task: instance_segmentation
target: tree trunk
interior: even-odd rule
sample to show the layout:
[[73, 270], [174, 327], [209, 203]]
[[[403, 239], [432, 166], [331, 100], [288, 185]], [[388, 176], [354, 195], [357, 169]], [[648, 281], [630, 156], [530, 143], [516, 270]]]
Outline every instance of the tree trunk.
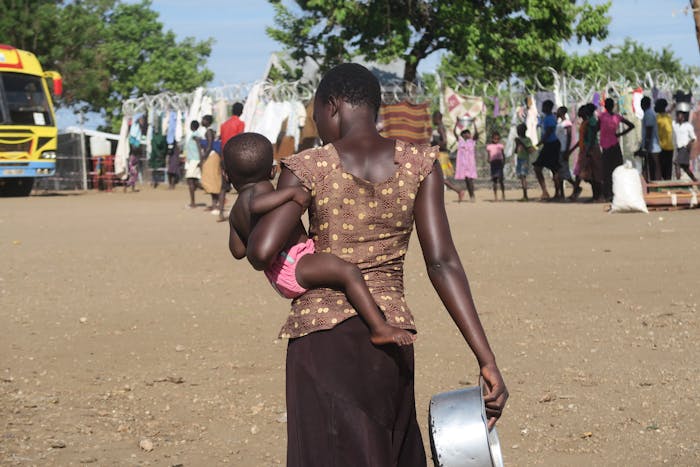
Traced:
[[689, 0], [690, 5], [693, 12], [694, 19], [695, 23], [696, 39], [698, 43], [699, 51], [700, 49], [700, 3], [696, 0]]
[[419, 61], [414, 62], [416, 63], [411, 63], [407, 60], [405, 63], [403, 80], [404, 80], [403, 88], [405, 89], [413, 83], [415, 83], [417, 75], [417, 68]]

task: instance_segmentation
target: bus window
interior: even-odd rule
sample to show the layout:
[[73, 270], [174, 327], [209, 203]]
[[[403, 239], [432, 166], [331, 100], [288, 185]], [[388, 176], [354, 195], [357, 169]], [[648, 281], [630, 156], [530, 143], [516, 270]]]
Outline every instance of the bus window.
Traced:
[[30, 75], [15, 73], [0, 73], [0, 79], [2, 79], [9, 113], [9, 123], [17, 125], [30, 125], [49, 126], [53, 125], [48, 101], [44, 91], [42, 80], [40, 77]]

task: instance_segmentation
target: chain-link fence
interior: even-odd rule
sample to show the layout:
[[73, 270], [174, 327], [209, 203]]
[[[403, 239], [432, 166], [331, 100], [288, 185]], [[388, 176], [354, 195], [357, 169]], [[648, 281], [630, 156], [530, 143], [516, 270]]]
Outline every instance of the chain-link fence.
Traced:
[[86, 189], [87, 173], [89, 169], [89, 160], [87, 160], [85, 137], [76, 133], [58, 134], [56, 166], [56, 172], [52, 177], [36, 178], [34, 188], [40, 190], [82, 190]]

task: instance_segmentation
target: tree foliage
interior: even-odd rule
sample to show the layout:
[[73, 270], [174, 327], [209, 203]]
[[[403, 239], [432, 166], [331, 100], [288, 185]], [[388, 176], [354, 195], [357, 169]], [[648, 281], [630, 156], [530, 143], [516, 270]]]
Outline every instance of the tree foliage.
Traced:
[[37, 0], [0, 0], [0, 10], [12, 13], [0, 15], [0, 42], [34, 52], [45, 69], [56, 69], [63, 75], [65, 92], [60, 104], [96, 111], [103, 111], [109, 127], [116, 128], [122, 100], [140, 95], [169, 91], [179, 92], [191, 90], [210, 81], [214, 74], [204, 66], [211, 52], [212, 39], [200, 42], [190, 37], [178, 42], [173, 32], [164, 29], [149, 0], [143, 0], [138, 3], [128, 3], [117, 0], [87, 0], [61, 1]]
[[363, 1], [333, 0], [296, 0], [295, 6], [288, 6], [280, 0], [268, 0], [274, 5], [276, 27], [268, 29], [268, 34], [288, 48], [296, 60], [309, 56], [326, 68], [361, 54], [369, 60], [388, 61], [398, 58], [405, 60], [404, 80], [415, 81], [418, 63], [437, 50], [451, 51], [450, 65], [459, 75], [503, 77], [530, 72], [538, 64], [562, 63], [565, 57], [561, 44], [566, 40], [588, 41], [605, 38], [610, 20], [606, 13], [610, 4], [592, 5], [587, 1], [559, 0], [370, 0]]
[[657, 73], [662, 72], [668, 76], [682, 79], [694, 73], [691, 69], [684, 67], [681, 62], [667, 46], [658, 51], [646, 47], [627, 37], [622, 45], [607, 45], [599, 51], [594, 51], [581, 55], [576, 54], [567, 57], [561, 69], [574, 77], [586, 77], [597, 80], [614, 79], [621, 77], [631, 82], [639, 82], [647, 72]]

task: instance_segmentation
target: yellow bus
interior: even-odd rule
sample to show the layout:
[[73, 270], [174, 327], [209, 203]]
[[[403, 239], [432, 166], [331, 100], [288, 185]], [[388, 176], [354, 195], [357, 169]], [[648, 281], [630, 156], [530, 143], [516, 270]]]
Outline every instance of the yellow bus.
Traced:
[[55, 173], [57, 141], [57, 130], [52, 99], [49, 90], [49, 81], [51, 81], [54, 96], [62, 93], [62, 78], [58, 72], [44, 72], [39, 62], [34, 54], [6, 45], [0, 44], [0, 195], [21, 196], [29, 196], [36, 177], [48, 177]]

